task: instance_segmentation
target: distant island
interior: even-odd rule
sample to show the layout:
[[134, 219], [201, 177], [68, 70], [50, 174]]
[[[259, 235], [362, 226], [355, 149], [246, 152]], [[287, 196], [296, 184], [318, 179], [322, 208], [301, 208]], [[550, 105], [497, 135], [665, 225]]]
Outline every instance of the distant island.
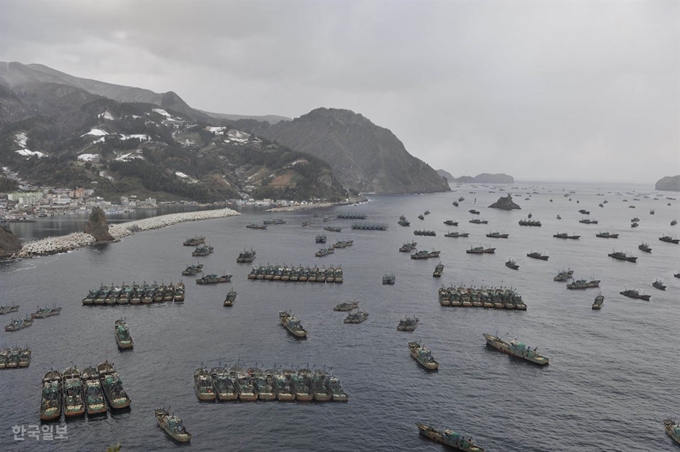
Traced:
[[474, 177], [468, 176], [462, 176], [458, 178], [454, 177], [448, 172], [442, 169], [437, 170], [437, 172], [440, 176], [445, 177], [449, 183], [480, 183], [503, 184], [510, 184], [515, 182], [513, 177], [503, 173], [494, 174], [486, 173], [481, 173]]
[[667, 176], [663, 178], [656, 182], [655, 186], [655, 190], [670, 191], [680, 191], [680, 174], [675, 176]]

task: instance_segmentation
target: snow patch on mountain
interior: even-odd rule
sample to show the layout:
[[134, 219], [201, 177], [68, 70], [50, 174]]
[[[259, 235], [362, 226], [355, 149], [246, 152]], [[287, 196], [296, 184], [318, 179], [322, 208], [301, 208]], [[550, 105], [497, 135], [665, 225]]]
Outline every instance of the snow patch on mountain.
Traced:
[[20, 147], [25, 148], [27, 143], [27, 135], [23, 132], [19, 132], [15, 134], [15, 141]]
[[97, 154], [91, 154], [85, 153], [87, 154], [81, 154], [76, 158], [80, 161], [86, 161], [84, 162], [90, 161], [99, 160], [101, 155]]
[[113, 120], [115, 119], [107, 109], [106, 111], [98, 115], [99, 118], [102, 118], [106, 120]]
[[88, 135], [98, 136], [102, 136], [109, 135], [108, 132], [105, 131], [97, 128], [93, 128], [88, 132], [80, 136], [82, 137]]

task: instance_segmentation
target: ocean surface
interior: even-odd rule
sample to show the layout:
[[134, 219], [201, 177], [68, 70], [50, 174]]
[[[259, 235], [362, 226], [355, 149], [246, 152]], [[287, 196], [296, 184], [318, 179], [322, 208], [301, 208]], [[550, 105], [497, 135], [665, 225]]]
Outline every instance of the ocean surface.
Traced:
[[[34, 354], [29, 368], [1, 370], [0, 451], [102, 450], [119, 441], [125, 450], [161, 451], [180, 448], [157, 427], [152, 409], [170, 405], [193, 435], [189, 448], [201, 451], [440, 451], [443, 447], [419, 437], [415, 421], [452, 429], [472, 438], [487, 451], [680, 451], [663, 430], [662, 419], [680, 416], [677, 393], [680, 380], [678, 327], [680, 302], [680, 246], [658, 241], [658, 236], [680, 233], [670, 222], [680, 216], [679, 203], [645, 186], [534, 183], [503, 187], [523, 209], [505, 212], [485, 207], [504, 194], [497, 186], [461, 185], [452, 193], [400, 196], [372, 196], [367, 204], [322, 210], [316, 219], [311, 211], [281, 214], [251, 213], [229, 218], [184, 223], [163, 229], [139, 233], [114, 244], [93, 246], [68, 253], [0, 265], [0, 304], [19, 303], [21, 317], [52, 303], [64, 307], [60, 316], [36, 320], [32, 327], [13, 333], [0, 332], [0, 345], [30, 346]], [[200, 403], [193, 390], [193, 371], [200, 366], [232, 365], [238, 361], [259, 367], [322, 366], [340, 378], [350, 403]], [[114, 363], [133, 402], [130, 412], [68, 421], [68, 440], [13, 440], [12, 426], [38, 424], [42, 375], [52, 367], [62, 371], [73, 363], [81, 369], [108, 359]], [[207, 273], [230, 272], [238, 298], [231, 309], [221, 306], [229, 285], [199, 286], [187, 277], [186, 302], [134, 306], [86, 307], [80, 302], [89, 289], [112, 283], [179, 281], [182, 269], [196, 260], [181, 242], [200, 233], [216, 251], [201, 260]], [[256, 264], [343, 265], [345, 284], [292, 283], [247, 280], [250, 266], [235, 262], [243, 247], [257, 250]], [[437, 288], [460, 284], [515, 287], [529, 308], [526, 312], [439, 306]], [[522, 340], [552, 360], [544, 369], [485, 347], [484, 332]], [[314, 239], [324, 226], [342, 226], [342, 233], [326, 232], [329, 246], [338, 239], [354, 239], [354, 246], [317, 259]], [[428, 374], [409, 355], [407, 341], [422, 340], [440, 363], [440, 371]], [[351, 220], [320, 221], [341, 212], [365, 213], [370, 221], [390, 224], [387, 231], [351, 231]], [[370, 316], [362, 325], [342, 324], [345, 314], [331, 311], [336, 303], [357, 298]], [[572, 291], [552, 277], [569, 267], [577, 279], [601, 279], [601, 290]], [[118, 352], [112, 331], [115, 319], [126, 317], [135, 343], [134, 351]], [[308, 331], [308, 340], [296, 340], [279, 324], [278, 311], [291, 309]], [[420, 249], [441, 249], [440, 260], [415, 261], [397, 248], [414, 239]], [[278, 216], [288, 222], [265, 231], [246, 229], [246, 224]], [[414, 333], [398, 332], [395, 327], [404, 315], [417, 315], [421, 321]], [[651, 301], [632, 300], [618, 294], [626, 288], [639, 288], [652, 296]], [[640, 259], [635, 263], [616, 261], [606, 255], [614, 250], [629, 251]], [[467, 255], [464, 250], [480, 245], [497, 247], [494, 255]], [[517, 222], [531, 212], [543, 227], [520, 227]], [[581, 208], [589, 210], [599, 225], [579, 224]], [[602, 311], [593, 311], [590, 306], [599, 291], [606, 297]], [[552, 238], [557, 231], [581, 234], [579, 241]], [[437, 230], [437, 237], [414, 237], [415, 228]], [[470, 238], [444, 238], [449, 229], [470, 232]], [[525, 257], [532, 250], [550, 254], [549, 262]], [[620, 239], [595, 238], [599, 231], [620, 232]], [[431, 276], [438, 261], [446, 265], [441, 280]], [[395, 286], [381, 285], [384, 273], [396, 274]], [[484, 237], [493, 230], [511, 234], [508, 240]], [[657, 277], [669, 285], [665, 293], [650, 286]], [[644, 241], [652, 246], [652, 254], [642, 253], [636, 247]], [[407, 228], [395, 224], [402, 213], [412, 222]], [[517, 260], [519, 272], [504, 266], [508, 258]], [[469, 218], [487, 218], [489, 225], [469, 224]], [[443, 225], [446, 218], [461, 222], [458, 228]], [[640, 217], [640, 227], [631, 229], [630, 219]], [[478, 217], [467, 213], [472, 208], [482, 211]], [[451, 203], [464, 196], [458, 209]], [[416, 217], [430, 209], [424, 221]]]

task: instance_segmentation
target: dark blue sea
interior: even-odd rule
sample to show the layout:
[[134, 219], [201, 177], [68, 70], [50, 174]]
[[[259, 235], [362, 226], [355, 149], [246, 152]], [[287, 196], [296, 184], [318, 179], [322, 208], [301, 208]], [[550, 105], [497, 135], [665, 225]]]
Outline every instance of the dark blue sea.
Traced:
[[[678, 417], [680, 288], [680, 246], [658, 241], [658, 236], [680, 234], [669, 222], [680, 217], [679, 203], [647, 186], [529, 183], [504, 187], [523, 210], [503, 211], [486, 208], [501, 195], [500, 186], [461, 185], [452, 193], [400, 196], [371, 196], [369, 203], [323, 210], [281, 214], [249, 213], [236, 217], [185, 223], [163, 229], [139, 233], [114, 244], [92, 246], [66, 254], [0, 264], [0, 304], [19, 303], [22, 316], [48, 304], [64, 307], [60, 316], [36, 320], [33, 326], [15, 333], [0, 332], [0, 346], [31, 346], [34, 356], [29, 368], [0, 370], [0, 451], [104, 451], [107, 445], [121, 443], [124, 451], [174, 450], [180, 448], [157, 427], [152, 409], [170, 405], [193, 435], [189, 448], [200, 451], [438, 451], [444, 448], [419, 437], [415, 421], [457, 430], [489, 451], [680, 451], [663, 430], [663, 418]], [[193, 371], [200, 366], [232, 365], [238, 361], [259, 367], [322, 366], [340, 378], [350, 403], [199, 403], [193, 388]], [[132, 400], [131, 412], [67, 421], [68, 440], [13, 440], [12, 425], [38, 425], [42, 375], [53, 367], [61, 372], [73, 363], [81, 369], [108, 359], [115, 365]], [[216, 251], [202, 260], [208, 273], [230, 272], [238, 297], [232, 309], [221, 306], [229, 285], [199, 286], [187, 278], [186, 302], [134, 306], [86, 307], [80, 302], [89, 289], [105, 284], [178, 281], [184, 267], [196, 261], [182, 241], [200, 233]], [[235, 263], [243, 247], [257, 250], [256, 264], [343, 265], [345, 284], [291, 283], [247, 280], [250, 266]], [[512, 286], [521, 294], [529, 309], [525, 312], [439, 306], [437, 288], [460, 283], [478, 286]], [[552, 360], [544, 369], [485, 347], [484, 332], [522, 340]], [[343, 227], [342, 233], [326, 232], [329, 245], [340, 239], [354, 239], [354, 246], [317, 259], [314, 238], [328, 225]], [[440, 371], [428, 374], [409, 355], [407, 341], [422, 340], [440, 363]], [[351, 220], [320, 220], [341, 212], [364, 213], [370, 221], [390, 224], [387, 231], [351, 231]], [[331, 311], [336, 303], [357, 298], [371, 317], [361, 325], [342, 324], [345, 314]], [[571, 291], [552, 277], [569, 267], [577, 279], [601, 279], [601, 290]], [[291, 309], [308, 331], [308, 340], [294, 340], [278, 322], [278, 311]], [[136, 346], [123, 354], [116, 349], [112, 324], [125, 316]], [[441, 249], [441, 260], [415, 261], [397, 248], [414, 239], [420, 249]], [[288, 222], [265, 231], [246, 229], [246, 224], [278, 216]], [[413, 333], [395, 331], [403, 315], [418, 315], [420, 324]], [[627, 288], [637, 288], [653, 296], [649, 302], [625, 298], [618, 293]], [[615, 249], [639, 256], [637, 263], [617, 261], [607, 256]], [[467, 255], [464, 250], [477, 245], [497, 247], [494, 255]], [[531, 212], [543, 227], [520, 227], [517, 222]], [[602, 311], [592, 311], [591, 304], [600, 291], [606, 297]], [[552, 238], [556, 231], [582, 235], [579, 241]], [[414, 228], [436, 230], [437, 237], [413, 237]], [[470, 232], [470, 238], [444, 238], [449, 229]], [[533, 250], [549, 254], [549, 261], [532, 260], [525, 255]], [[473, 207], [489, 225], [469, 224]], [[595, 238], [599, 231], [620, 232], [620, 239]], [[580, 224], [582, 207], [599, 225]], [[381, 285], [384, 273], [396, 274], [395, 286]], [[492, 230], [511, 234], [507, 240], [484, 237]], [[446, 266], [441, 280], [431, 276], [438, 261]], [[669, 286], [664, 292], [650, 286], [657, 277]], [[636, 249], [644, 240], [653, 248], [651, 255]], [[402, 213], [412, 222], [409, 228], [396, 225]], [[518, 261], [519, 272], [504, 266], [509, 257]], [[443, 225], [446, 218], [461, 222], [458, 228]], [[631, 218], [640, 217], [639, 228], [630, 228]], [[464, 196], [457, 209], [451, 203]], [[429, 209], [424, 221], [416, 217]]]

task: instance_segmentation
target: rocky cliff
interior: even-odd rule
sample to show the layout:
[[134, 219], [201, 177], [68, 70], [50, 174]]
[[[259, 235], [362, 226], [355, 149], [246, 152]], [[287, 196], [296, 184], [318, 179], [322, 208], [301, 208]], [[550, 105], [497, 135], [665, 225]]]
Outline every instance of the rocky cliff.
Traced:
[[282, 121], [273, 125], [261, 124], [256, 131], [257, 135], [272, 139], [293, 149], [311, 154], [324, 160], [330, 164], [334, 173], [345, 187], [364, 192], [387, 193], [409, 193], [450, 191], [448, 183], [427, 164], [408, 153], [403, 144], [390, 130], [377, 126], [363, 116], [348, 110], [320, 108], [291, 121]]
[[104, 211], [98, 207], [93, 207], [88, 223], [85, 225], [84, 232], [93, 236], [97, 242], [107, 242], [115, 240], [109, 233], [109, 227], [105, 217]]
[[671, 191], [680, 191], [680, 174], [675, 176], [667, 176], [663, 178], [656, 182], [655, 187], [656, 190]]
[[0, 259], [4, 258], [8, 258], [19, 251], [22, 245], [20, 239], [16, 236], [10, 231], [1, 226], [0, 227]]
[[487, 207], [504, 210], [508, 210], [521, 209], [521, 207], [512, 201], [512, 197], [509, 193], [506, 197], [499, 197], [498, 201]]

